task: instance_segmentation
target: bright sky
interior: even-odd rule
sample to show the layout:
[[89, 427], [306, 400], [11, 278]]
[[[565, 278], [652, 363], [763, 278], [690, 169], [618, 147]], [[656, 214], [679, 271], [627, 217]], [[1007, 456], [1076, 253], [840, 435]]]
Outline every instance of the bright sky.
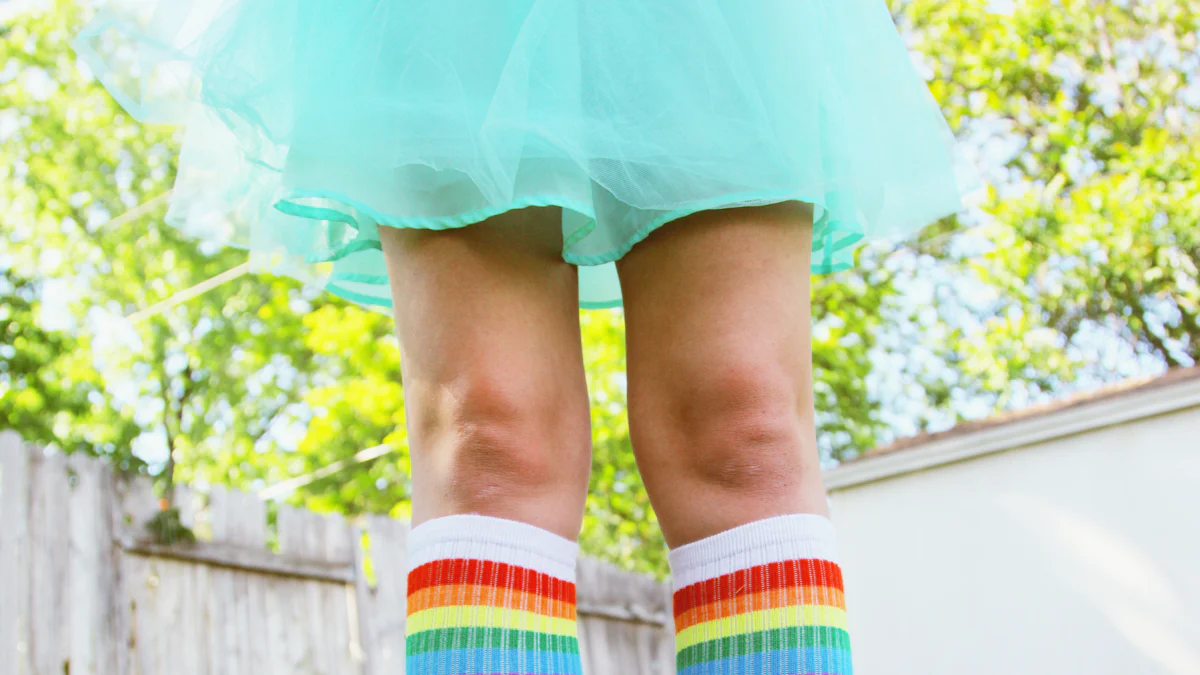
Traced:
[[44, 7], [49, 6], [49, 0], [2, 0], [0, 3], [0, 22], [5, 22], [20, 13], [39, 6]]

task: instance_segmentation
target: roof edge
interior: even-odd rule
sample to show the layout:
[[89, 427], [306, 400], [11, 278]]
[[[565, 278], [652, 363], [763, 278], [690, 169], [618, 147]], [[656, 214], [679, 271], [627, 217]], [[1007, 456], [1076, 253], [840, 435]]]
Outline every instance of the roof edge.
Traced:
[[1200, 406], [1200, 367], [1171, 370], [1161, 376], [1127, 380], [1089, 392], [1084, 392], [1050, 403], [961, 424], [942, 432], [921, 434], [884, 446], [826, 472], [825, 483], [830, 492], [981, 456], [1016, 449], [1034, 444]]

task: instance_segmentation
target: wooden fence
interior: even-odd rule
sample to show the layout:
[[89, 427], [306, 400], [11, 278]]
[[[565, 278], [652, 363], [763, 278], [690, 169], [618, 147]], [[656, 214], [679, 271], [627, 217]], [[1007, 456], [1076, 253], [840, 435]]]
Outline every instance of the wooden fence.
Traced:
[[[268, 531], [267, 504], [252, 495], [215, 488], [202, 500], [188, 488], [178, 488], [175, 498], [183, 523], [202, 535], [196, 544], [167, 546], [151, 543], [144, 525], [159, 509], [148, 479], [118, 477], [102, 461], [80, 456], [47, 455], [10, 432], [0, 433], [0, 675], [403, 675], [407, 523], [384, 517], [367, 517], [356, 522], [279, 505], [273, 534]], [[663, 675], [674, 672], [669, 593], [664, 584], [585, 559], [577, 570], [581, 650], [587, 675]]]

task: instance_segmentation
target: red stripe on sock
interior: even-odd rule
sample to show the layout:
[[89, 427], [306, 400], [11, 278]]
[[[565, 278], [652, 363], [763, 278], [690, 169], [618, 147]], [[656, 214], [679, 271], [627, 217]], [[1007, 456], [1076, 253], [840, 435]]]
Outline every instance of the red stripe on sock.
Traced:
[[411, 571], [408, 577], [407, 593], [411, 594], [431, 586], [470, 584], [512, 589], [567, 603], [576, 603], [575, 584], [523, 567], [493, 561], [472, 559], [444, 559], [422, 565]]
[[678, 616], [694, 608], [717, 601], [729, 599], [770, 590], [803, 586], [823, 586], [844, 591], [840, 567], [831, 561], [816, 559], [804, 559], [771, 563], [741, 570], [697, 583], [678, 590], [674, 595], [674, 615]]

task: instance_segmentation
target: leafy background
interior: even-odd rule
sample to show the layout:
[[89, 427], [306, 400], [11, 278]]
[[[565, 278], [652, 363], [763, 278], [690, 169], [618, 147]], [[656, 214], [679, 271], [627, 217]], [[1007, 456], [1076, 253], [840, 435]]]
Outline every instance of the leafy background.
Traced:
[[[858, 269], [814, 280], [814, 340], [821, 448], [830, 465], [895, 438], [1038, 402], [1110, 381], [1195, 364], [1200, 355], [1200, 143], [1200, 58], [1197, 54], [1200, 1], [897, 0], [889, 3], [915, 62], [990, 186], [979, 204], [905, 242], [883, 242], [861, 250]], [[10, 0], [0, 8], [0, 424], [58, 450], [104, 456], [120, 469], [199, 485], [225, 484], [253, 491], [274, 488], [276, 498], [318, 510], [408, 514], [409, 482], [399, 352], [388, 318], [309, 291], [286, 279], [247, 275], [142, 322], [126, 317], [244, 262], [244, 254], [197, 245], [161, 222], [162, 207], [131, 219], [113, 219], [171, 187], [177, 130], [136, 125], [78, 65], [68, 43], [92, 8], [81, 0]], [[665, 549], [630, 451], [624, 400], [622, 316], [610, 310], [581, 312], [594, 421], [595, 459], [582, 543], [585, 551], [632, 569], [664, 574]], [[313, 472], [337, 462], [345, 467], [312, 480]], [[282, 481], [308, 476], [291, 490], [278, 490]]]

